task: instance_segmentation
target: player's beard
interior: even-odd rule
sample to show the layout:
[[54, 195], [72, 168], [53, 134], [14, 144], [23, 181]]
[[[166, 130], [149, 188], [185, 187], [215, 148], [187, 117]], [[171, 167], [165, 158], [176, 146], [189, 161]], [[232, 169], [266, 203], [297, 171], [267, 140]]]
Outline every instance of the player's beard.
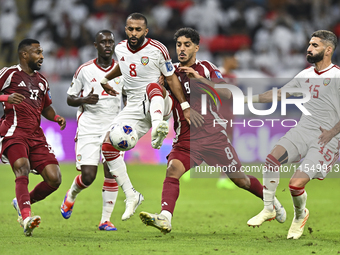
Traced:
[[40, 68], [42, 67], [38, 66], [38, 62], [35, 62], [31, 60], [28, 62], [28, 67], [33, 71], [38, 70], [42, 69]]
[[321, 52], [315, 55], [307, 55], [306, 58], [308, 62], [312, 64], [317, 63], [323, 60], [324, 55], [324, 51]]
[[137, 39], [137, 43], [136, 45], [132, 45], [130, 40], [131, 40], [132, 37], [128, 38], [128, 42], [130, 47], [132, 50], [136, 50], [141, 47], [145, 39], [145, 36], [141, 36], [140, 38], [134, 37], [132, 38]]

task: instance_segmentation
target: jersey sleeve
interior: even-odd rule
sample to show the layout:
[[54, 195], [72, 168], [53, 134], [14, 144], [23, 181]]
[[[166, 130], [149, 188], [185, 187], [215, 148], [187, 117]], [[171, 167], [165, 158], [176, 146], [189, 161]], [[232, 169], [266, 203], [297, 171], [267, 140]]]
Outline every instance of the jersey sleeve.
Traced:
[[290, 93], [289, 90], [291, 88], [301, 88], [301, 85], [299, 81], [300, 80], [302, 79], [301, 71], [299, 74], [295, 76], [292, 80], [285, 84], [281, 89], [283, 88], [287, 89], [289, 94], [295, 97], [299, 97], [304, 95], [300, 92], [293, 93], [295, 92]]
[[223, 76], [220, 71], [215, 65], [208, 61], [204, 61], [207, 62], [207, 66], [210, 73], [210, 80], [214, 82], [215, 83], [223, 83], [227, 82], [223, 79]]
[[47, 93], [44, 94], [44, 104], [43, 108], [45, 108], [51, 105], [52, 103], [52, 99], [50, 89], [48, 85], [47, 89]]
[[11, 81], [13, 76], [15, 72], [15, 70], [16, 69], [5, 67], [0, 70], [0, 89], [1, 91], [5, 89], [10, 86]]
[[72, 82], [67, 92], [68, 95], [78, 96], [79, 94], [83, 89], [83, 85], [81, 81], [83, 75], [82, 68], [78, 74], [77, 76], [76, 73], [73, 77]]
[[163, 75], [167, 77], [172, 75], [174, 73], [175, 69], [170, 58], [170, 56], [168, 50], [167, 50], [164, 45], [164, 49], [162, 48], [163, 49], [159, 51], [159, 66], [161, 71]]

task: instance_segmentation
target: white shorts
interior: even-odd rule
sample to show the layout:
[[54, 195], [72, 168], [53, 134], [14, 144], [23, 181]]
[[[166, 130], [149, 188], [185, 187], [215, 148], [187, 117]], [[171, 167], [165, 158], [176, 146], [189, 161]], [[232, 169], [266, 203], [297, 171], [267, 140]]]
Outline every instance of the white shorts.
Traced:
[[[101, 152], [102, 152], [102, 146], [106, 133], [100, 136], [95, 136], [91, 137], [91, 136], [78, 137], [76, 144], [75, 151], [76, 149], [76, 167], [79, 171], [81, 167], [83, 165], [91, 165], [98, 166], [99, 163], [101, 158], [102, 158], [104, 162], [104, 158]], [[124, 157], [124, 152], [119, 153]]]
[[288, 163], [297, 162], [304, 158], [298, 169], [308, 175], [310, 179], [319, 178], [323, 179], [328, 173], [332, 168], [334, 164], [339, 157], [338, 139], [334, 138], [324, 147], [318, 144], [319, 139], [317, 138], [321, 135], [321, 131], [311, 130], [307, 130], [303, 128], [296, 127], [291, 129], [278, 141], [277, 145], [283, 146], [286, 150], [288, 154]]
[[[150, 106], [150, 102], [146, 94], [144, 94], [144, 100], [137, 102], [128, 102], [121, 112], [115, 117], [110, 128], [111, 129], [115, 124], [119, 124], [121, 123], [129, 125], [135, 128], [137, 132], [139, 140], [143, 136], [149, 131], [152, 126], [151, 120], [151, 116], [149, 110]], [[163, 120], [168, 120], [171, 116], [173, 102], [167, 91], [167, 94], [164, 100], [164, 113]]]

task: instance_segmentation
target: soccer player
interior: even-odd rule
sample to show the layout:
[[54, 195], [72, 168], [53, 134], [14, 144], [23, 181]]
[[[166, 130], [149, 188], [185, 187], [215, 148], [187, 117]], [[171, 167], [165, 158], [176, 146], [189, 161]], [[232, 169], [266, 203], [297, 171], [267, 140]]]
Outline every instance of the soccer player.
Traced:
[[[66, 125], [65, 119], [57, 114], [51, 104], [52, 102], [48, 83], [45, 77], [37, 71], [41, 69], [43, 61], [43, 50], [38, 41], [33, 39], [23, 39], [18, 46], [19, 64], [11, 67], [5, 67], [0, 70], [0, 85], [1, 93], [0, 100], [4, 107], [4, 115], [0, 127], [2, 161], [5, 163], [9, 162], [16, 177], [15, 182], [15, 188], [16, 198], [14, 198], [12, 203], [18, 214], [18, 221], [24, 229], [25, 236], [31, 236], [33, 231], [40, 223], [40, 215], [31, 216], [31, 205], [45, 198], [56, 190], [57, 190], [61, 182], [61, 173], [52, 148], [47, 142], [40, 124], [42, 115], [47, 119], [58, 123], [62, 131]], [[30, 193], [28, 190], [28, 176], [31, 169], [35, 170], [42, 176], [43, 180]]]
[[[290, 179], [289, 186], [294, 206], [294, 217], [290, 228], [288, 232], [287, 239], [299, 239], [303, 233], [304, 227], [309, 216], [309, 212], [306, 206], [307, 194], [305, 190], [305, 186], [311, 179], [318, 178], [324, 178], [331, 169], [334, 163], [339, 158], [340, 106], [339, 98], [340, 92], [340, 82], [337, 77], [340, 76], [340, 68], [331, 62], [331, 58], [337, 45], [337, 38], [335, 34], [329, 31], [323, 30], [318, 30], [312, 34], [310, 39], [306, 57], [308, 62], [315, 65], [302, 71], [292, 80], [277, 91], [277, 99], [281, 101], [282, 93], [282, 89], [288, 90], [285, 96], [287, 97], [300, 95], [297, 93], [290, 93], [289, 89], [305, 89], [311, 93], [311, 99], [302, 105], [311, 115], [302, 115], [300, 120], [296, 126], [288, 131], [277, 143], [266, 159], [267, 170], [263, 174], [263, 180], [264, 208], [260, 213], [249, 220], [247, 225], [254, 226], [259, 226], [265, 221], [269, 220], [276, 216], [273, 201], [278, 184], [280, 175], [279, 170], [281, 165], [298, 161], [303, 158], [302, 162], [297, 170]], [[264, 103], [272, 102], [273, 89], [262, 94], [253, 96], [252, 101]]]
[[[174, 129], [177, 133], [173, 143], [173, 147], [167, 158], [168, 160], [166, 175], [163, 185], [161, 208], [161, 214], [153, 214], [145, 212], [140, 213], [141, 220], [147, 225], [153, 226], [161, 230], [164, 234], [171, 231], [171, 222], [175, 205], [179, 195], [179, 180], [181, 176], [193, 166], [198, 166], [204, 161], [210, 166], [218, 164], [220, 166], [235, 166], [236, 172], [226, 172], [232, 181], [239, 187], [247, 190], [262, 199], [262, 186], [258, 180], [253, 176], [246, 175], [240, 171], [241, 164], [234, 149], [230, 143], [225, 128], [220, 125], [214, 129], [210, 120], [220, 118], [215, 105], [211, 106], [204, 117], [199, 124], [192, 127], [185, 121], [182, 110], [178, 101], [174, 98], [173, 118], [174, 116]], [[213, 64], [208, 61], [201, 61], [196, 59], [196, 54], [199, 49], [199, 45], [200, 37], [197, 31], [191, 28], [181, 28], [175, 34], [176, 48], [179, 64], [175, 64], [176, 71], [175, 72], [181, 82], [187, 100], [189, 101], [193, 91], [201, 87], [206, 88], [216, 85], [213, 83], [225, 83], [220, 72]], [[285, 221], [286, 212], [279, 202], [275, 200], [278, 212], [277, 220], [281, 222]], [[195, 111], [200, 111], [201, 107], [201, 103], [199, 99], [195, 102], [191, 101], [192, 108], [191, 117]], [[219, 95], [229, 99], [232, 93], [228, 90], [216, 89]]]
[[[96, 177], [98, 165], [100, 160], [102, 144], [107, 131], [112, 124], [106, 119], [114, 118], [120, 110], [121, 106], [121, 96], [111, 96], [106, 93], [99, 83], [103, 76], [112, 70], [117, 63], [112, 58], [114, 51], [115, 42], [113, 33], [108, 30], [102, 30], [96, 33], [94, 45], [97, 51], [97, 58], [89, 61], [80, 66], [77, 70], [74, 76], [70, 87], [67, 92], [68, 95], [67, 100], [68, 105], [78, 107], [77, 117], [78, 125], [76, 137], [76, 168], [81, 171], [81, 174], [76, 176], [62, 203], [61, 208], [62, 216], [66, 219], [70, 218], [72, 213], [76, 197], [81, 191], [90, 186]], [[118, 193], [118, 185], [109, 171], [106, 163], [104, 161], [104, 182], [102, 190], [103, 205], [102, 212], [102, 217], [99, 226], [99, 230], [114, 231], [118, 229], [110, 222], [110, 218], [115, 205]], [[122, 83], [120, 78], [116, 78], [111, 84], [115, 89], [121, 93], [122, 89]], [[122, 167], [126, 167], [122, 157], [121, 158]]]
[[[118, 65], [102, 79], [101, 84], [107, 93], [111, 95], [117, 95], [117, 93], [107, 82], [115, 77], [122, 76], [124, 80], [124, 90], [127, 96], [127, 104], [124, 108], [113, 121], [113, 124], [119, 124], [123, 122], [136, 129], [139, 139], [152, 128], [152, 147], [159, 149], [168, 132], [168, 125], [166, 121], [171, 116], [172, 100], [169, 96], [165, 88], [156, 83], [159, 77], [163, 74], [176, 96], [182, 104], [187, 121], [190, 121], [190, 107], [184, 96], [181, 86], [176, 75], [174, 75], [174, 68], [167, 49], [163, 44], [157, 41], [146, 37], [148, 32], [147, 23], [145, 16], [139, 13], [133, 13], [127, 17], [125, 31], [128, 39], [121, 42], [116, 46], [115, 51], [118, 61]], [[119, 186], [121, 186], [126, 196], [126, 210], [122, 216], [122, 220], [129, 219], [133, 214], [139, 205], [144, 199], [142, 195], [134, 190], [122, 160], [120, 160], [120, 152], [109, 143], [109, 131], [103, 144], [102, 150], [110, 171], [115, 178]]]

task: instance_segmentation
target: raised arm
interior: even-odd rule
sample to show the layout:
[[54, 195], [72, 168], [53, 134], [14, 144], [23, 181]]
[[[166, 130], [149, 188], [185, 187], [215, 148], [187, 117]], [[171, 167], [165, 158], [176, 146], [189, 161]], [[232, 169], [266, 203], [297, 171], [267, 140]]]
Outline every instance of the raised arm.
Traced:
[[[273, 90], [269, 90], [261, 94], [253, 95], [252, 98], [253, 103], [269, 103], [273, 101]], [[278, 89], [277, 92], [277, 97], [278, 101], [281, 101], [281, 89]], [[248, 101], [248, 97], [246, 96], [244, 98], [246, 104]], [[286, 93], [286, 98], [290, 97], [291, 95], [292, 94]]]

